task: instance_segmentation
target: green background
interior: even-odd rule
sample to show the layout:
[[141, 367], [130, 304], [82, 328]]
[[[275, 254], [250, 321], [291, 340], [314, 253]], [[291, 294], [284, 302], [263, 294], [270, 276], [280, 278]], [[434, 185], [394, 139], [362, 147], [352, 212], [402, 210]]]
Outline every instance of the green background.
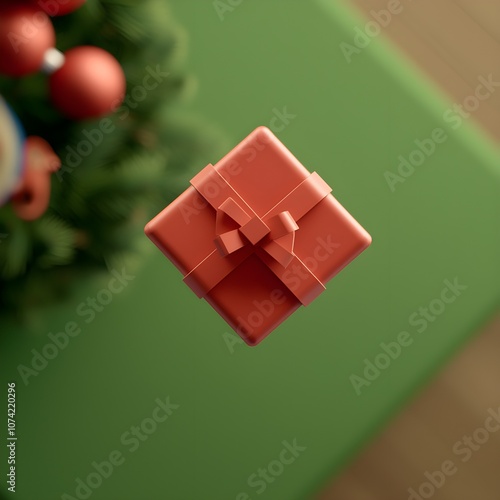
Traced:
[[[348, 65], [338, 45], [353, 38], [353, 27], [363, 24], [332, 1], [245, 0], [220, 20], [210, 0], [173, 1], [173, 13], [186, 28], [190, 54], [189, 68], [197, 78], [198, 93], [190, 106], [226, 133], [228, 149], [259, 125], [269, 125], [275, 108], [297, 115], [278, 136], [309, 170], [316, 170], [333, 188], [333, 194], [373, 236], [373, 245], [328, 285], [327, 291], [311, 305], [298, 311], [258, 347], [227, 343], [231, 330], [207, 304], [197, 299], [183, 283], [178, 271], [150, 244], [137, 266], [127, 270], [136, 277], [89, 325], [76, 311], [79, 304], [99, 292], [111, 277], [87, 281], [65, 305], [46, 311], [24, 328], [3, 322], [0, 340], [2, 392], [6, 401], [6, 381], [17, 381], [18, 500], [50, 500], [75, 493], [76, 481], [92, 472], [91, 462], [106, 460], [114, 449], [122, 452], [126, 461], [89, 497], [94, 500], [177, 499], [235, 499], [241, 491], [253, 498], [284, 500], [308, 498], [345, 463], [493, 312], [499, 303], [498, 278], [500, 274], [498, 218], [500, 211], [498, 154], [469, 121], [457, 131], [449, 130], [441, 117], [450, 104], [381, 39], [376, 39]], [[415, 150], [414, 140], [428, 137], [437, 126], [445, 129], [450, 138], [392, 194], [383, 172], [396, 170], [398, 156]], [[363, 360], [380, 354], [380, 342], [389, 342], [406, 329], [415, 341], [358, 397], [348, 378], [353, 374], [362, 375]], [[48, 340], [47, 333], [62, 330], [68, 321], [77, 321], [83, 331], [25, 387], [17, 371], [18, 364], [30, 365], [33, 349], [41, 350]], [[444, 280], [456, 278], [469, 288], [419, 335], [408, 316], [440, 295]], [[119, 441], [123, 433], [152, 415], [156, 398], [167, 398], [181, 406], [133, 453]], [[279, 457], [284, 439], [307, 448], [261, 495], [247, 484], [248, 477]], [[5, 478], [6, 451], [0, 459], [1, 478]], [[5, 427], [5, 412], [1, 412], [2, 439]]]

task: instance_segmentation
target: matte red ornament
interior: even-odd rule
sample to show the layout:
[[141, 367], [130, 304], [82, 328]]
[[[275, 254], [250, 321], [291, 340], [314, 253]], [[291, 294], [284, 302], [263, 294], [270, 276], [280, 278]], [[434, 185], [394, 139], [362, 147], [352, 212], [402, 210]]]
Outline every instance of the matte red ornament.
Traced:
[[0, 73], [18, 77], [34, 73], [40, 70], [46, 51], [55, 46], [55, 34], [53, 26], [47, 14], [38, 8], [28, 5], [14, 5], [10, 4], [0, 4]]
[[118, 61], [110, 54], [101, 48], [90, 46], [82, 46], [70, 50], [65, 53], [65, 61], [61, 68], [55, 71], [50, 77], [50, 90], [52, 101], [59, 110], [72, 119], [84, 119], [100, 117], [113, 111], [121, 104], [125, 95], [126, 85], [125, 75]]
[[302, 305], [308, 305], [324, 291], [326, 283], [371, 244], [371, 237], [332, 195], [330, 186], [316, 173], [310, 173], [266, 127], [259, 127], [214, 166], [210, 164], [191, 180], [191, 186], [150, 222], [145, 229], [147, 235], [184, 275], [184, 281], [198, 297], [205, 299], [249, 345], [256, 345]]

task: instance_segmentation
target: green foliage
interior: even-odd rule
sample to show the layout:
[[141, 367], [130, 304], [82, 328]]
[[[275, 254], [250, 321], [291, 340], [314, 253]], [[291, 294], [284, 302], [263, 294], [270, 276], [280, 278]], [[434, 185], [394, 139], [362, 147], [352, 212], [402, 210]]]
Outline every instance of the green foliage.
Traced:
[[[29, 223], [18, 219], [8, 205], [0, 208], [0, 310], [26, 313], [30, 308], [64, 297], [73, 283], [84, 274], [111, 266], [133, 252], [135, 243], [141, 238], [143, 225], [185, 188], [190, 177], [213, 157], [218, 139], [207, 125], [182, 113], [174, 104], [181, 100], [189, 88], [189, 80], [183, 73], [182, 65], [185, 35], [173, 21], [166, 0], [89, 0], [84, 7], [69, 15], [53, 19], [57, 35], [57, 46], [62, 52], [78, 45], [96, 45], [108, 50], [120, 61], [126, 74], [129, 101], [111, 116], [113, 133], [103, 133], [103, 140], [86, 156], [80, 155], [80, 164], [70, 155], [70, 147], [75, 152], [87, 132], [100, 128], [101, 120], [74, 123], [62, 116], [51, 104], [48, 98], [47, 77], [39, 74], [20, 79], [0, 78], [0, 93], [17, 113], [28, 135], [39, 135], [48, 141], [59, 155], [65, 168], [53, 177], [51, 207], [41, 219]], [[158, 68], [169, 76], [164, 77], [155, 90], [149, 91], [144, 99], [134, 100], [134, 88], [141, 84], [148, 71]]]

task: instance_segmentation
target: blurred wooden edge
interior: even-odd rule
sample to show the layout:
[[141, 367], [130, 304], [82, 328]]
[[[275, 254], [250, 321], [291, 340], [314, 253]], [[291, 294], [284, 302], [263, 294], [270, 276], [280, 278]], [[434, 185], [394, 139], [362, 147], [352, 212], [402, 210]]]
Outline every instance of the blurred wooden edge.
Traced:
[[478, 427], [483, 427], [489, 408], [500, 409], [500, 393], [499, 389], [500, 373], [500, 313], [486, 328], [473, 338], [466, 348], [458, 354], [409, 406], [405, 408], [371, 444], [328, 485], [314, 498], [321, 500], [400, 500], [410, 498], [409, 487], [417, 490], [421, 484], [427, 480], [423, 473], [437, 471], [445, 460], [452, 460], [457, 466], [458, 472], [447, 479], [442, 488], [436, 489], [432, 496], [433, 500], [479, 499], [484, 500], [496, 499], [500, 490], [500, 475], [498, 471], [500, 459], [500, 432], [490, 434], [488, 441], [475, 452], [467, 463], [462, 463], [460, 458], [453, 452], [454, 445], [466, 435], [471, 435]]
[[[390, 14], [390, 19], [380, 36], [387, 36], [436, 84], [444, 90], [455, 104], [463, 104], [466, 99], [475, 95], [481, 77], [500, 83], [500, 3], [488, 0], [353, 0], [349, 2], [361, 11], [367, 22], [375, 19], [376, 12], [387, 11], [393, 5], [401, 7], [391, 9], [399, 14]], [[500, 142], [500, 87], [497, 87], [488, 98], [480, 102], [479, 108], [471, 112], [471, 116], [495, 142]], [[349, 44], [354, 41], [346, 40]]]

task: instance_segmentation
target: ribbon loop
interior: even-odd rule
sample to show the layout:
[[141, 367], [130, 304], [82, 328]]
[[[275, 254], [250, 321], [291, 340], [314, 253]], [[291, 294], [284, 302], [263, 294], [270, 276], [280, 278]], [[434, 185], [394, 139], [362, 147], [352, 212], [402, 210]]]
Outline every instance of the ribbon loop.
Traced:
[[270, 218], [267, 223], [270, 229], [270, 238], [274, 240], [293, 232], [297, 231], [299, 228], [295, 220], [292, 216], [289, 211], [283, 211], [277, 215]]
[[219, 206], [217, 211], [217, 215], [224, 214], [228, 216], [236, 222], [241, 226], [242, 226], [249, 222], [251, 218], [245, 211], [233, 198], [229, 197]]

